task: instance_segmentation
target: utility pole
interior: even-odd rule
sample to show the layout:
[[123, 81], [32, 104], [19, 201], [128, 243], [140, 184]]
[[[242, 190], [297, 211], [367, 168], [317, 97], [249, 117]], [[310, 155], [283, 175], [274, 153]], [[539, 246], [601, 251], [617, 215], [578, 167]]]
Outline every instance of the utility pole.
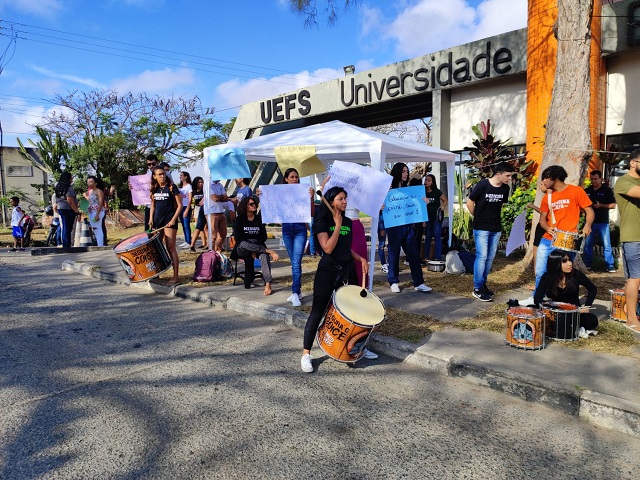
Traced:
[[[4, 148], [3, 141], [3, 135], [2, 124], [0, 120], [0, 190], [0, 197], [6, 196], [5, 173], [3, 158], [3, 152]], [[6, 223], [7, 215], [6, 205], [2, 202], [2, 214], [3, 226], [6, 227]]]

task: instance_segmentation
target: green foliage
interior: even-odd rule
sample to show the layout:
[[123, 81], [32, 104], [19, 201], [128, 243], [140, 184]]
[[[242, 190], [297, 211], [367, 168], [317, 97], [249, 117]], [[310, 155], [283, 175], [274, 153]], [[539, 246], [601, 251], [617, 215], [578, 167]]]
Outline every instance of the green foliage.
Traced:
[[19, 154], [24, 158], [39, 167], [43, 167], [57, 180], [63, 169], [63, 165], [69, 157], [70, 149], [68, 142], [61, 137], [60, 133], [53, 133], [37, 125], [36, 131], [40, 139], [37, 143], [29, 139], [28, 142], [38, 150], [39, 159], [31, 155], [19, 138], [17, 140], [19, 147]]
[[467, 209], [466, 211], [464, 198], [465, 198], [462, 178], [460, 172], [455, 172], [455, 184], [458, 207], [454, 212], [454, 215], [452, 225], [453, 232], [460, 240], [469, 240], [472, 235], [472, 218]]

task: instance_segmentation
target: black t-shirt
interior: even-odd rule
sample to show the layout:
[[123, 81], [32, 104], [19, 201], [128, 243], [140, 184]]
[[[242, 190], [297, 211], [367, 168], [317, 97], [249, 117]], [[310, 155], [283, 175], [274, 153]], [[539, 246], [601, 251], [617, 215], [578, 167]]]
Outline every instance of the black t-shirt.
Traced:
[[254, 217], [253, 221], [249, 221], [247, 217], [238, 215], [235, 219], [233, 225], [233, 235], [237, 242], [246, 241], [257, 244], [265, 244], [267, 237], [266, 229], [259, 214]]
[[499, 187], [495, 187], [490, 183], [489, 179], [484, 179], [478, 183], [469, 196], [469, 199], [475, 202], [475, 207], [473, 223], [473, 229], [494, 232], [501, 232], [501, 209], [503, 204], [508, 201], [509, 193], [509, 185], [503, 184]]
[[200, 202], [203, 198], [204, 196], [203, 192], [197, 193], [194, 192], [193, 195], [193, 201], [195, 206], [198, 206]]
[[534, 296], [534, 302], [537, 306], [542, 302], [544, 297], [546, 296], [554, 301], [569, 303], [578, 306], [580, 305], [580, 294], [579, 287], [582, 286], [587, 290], [587, 298], [585, 304], [587, 306], [591, 306], [597, 294], [597, 287], [581, 272], [577, 270], [573, 272], [573, 282], [571, 282], [563, 289], [559, 288], [555, 297], [553, 294], [553, 287], [548, 273], [543, 274], [541, 278], [537, 289]]
[[440, 200], [442, 193], [439, 189], [435, 188], [430, 192], [427, 191], [425, 186], [425, 197], [431, 200], [427, 205], [427, 210], [429, 222], [433, 222], [436, 221], [436, 215], [441, 203]]
[[[351, 252], [352, 242], [352, 220], [347, 217], [343, 217], [340, 233], [336, 246], [328, 256], [325, 252], [321, 264], [326, 257], [331, 257], [333, 261], [341, 264], [345, 264], [352, 260]], [[318, 221], [314, 224], [314, 232], [317, 234], [324, 232], [331, 236], [335, 229], [335, 224], [332, 218], [326, 218], [326, 219]], [[332, 261], [327, 259], [327, 263]]]
[[[584, 190], [594, 205], [597, 201], [601, 204], [608, 204], [615, 203], [615, 198], [613, 192], [609, 187], [602, 185], [599, 189], [595, 190], [592, 185]], [[595, 215], [595, 219], [593, 223], [598, 224], [605, 223], [609, 223], [609, 208], [596, 208], [592, 205]]]
[[176, 211], [176, 204], [175, 195], [181, 195], [174, 183], [163, 187], [159, 187], [153, 192], [154, 206], [154, 211], [153, 222], [154, 228], [159, 228], [168, 224]]

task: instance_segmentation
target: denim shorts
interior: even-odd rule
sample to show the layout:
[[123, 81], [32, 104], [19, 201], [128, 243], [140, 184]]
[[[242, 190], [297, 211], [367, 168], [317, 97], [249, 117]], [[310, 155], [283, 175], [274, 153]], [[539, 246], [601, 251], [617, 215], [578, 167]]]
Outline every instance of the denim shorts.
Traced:
[[636, 279], [640, 279], [640, 242], [626, 242], [622, 244], [624, 265], [624, 269], [626, 278]]

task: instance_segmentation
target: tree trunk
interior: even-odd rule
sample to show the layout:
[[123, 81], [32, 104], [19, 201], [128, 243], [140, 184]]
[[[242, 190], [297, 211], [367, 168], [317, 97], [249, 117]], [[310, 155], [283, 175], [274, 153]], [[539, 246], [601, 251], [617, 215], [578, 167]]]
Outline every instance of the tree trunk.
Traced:
[[[568, 173], [567, 183], [580, 185], [593, 152], [590, 135], [590, 64], [591, 42], [591, 22], [593, 10], [593, 0], [558, 0], [557, 40], [558, 44], [553, 92], [546, 129], [544, 150], [540, 172], [552, 165], [562, 165]], [[535, 213], [529, 244], [528, 253], [523, 261], [525, 266], [531, 262], [533, 251], [533, 239], [539, 215]], [[536, 196], [535, 204], [539, 206], [542, 194], [539, 189]]]

